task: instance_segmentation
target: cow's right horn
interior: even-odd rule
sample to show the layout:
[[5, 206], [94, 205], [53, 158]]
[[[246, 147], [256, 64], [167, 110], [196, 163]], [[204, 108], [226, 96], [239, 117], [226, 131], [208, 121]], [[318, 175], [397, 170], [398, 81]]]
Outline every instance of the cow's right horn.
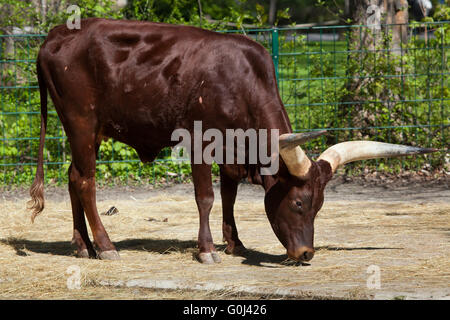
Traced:
[[333, 174], [339, 166], [353, 161], [380, 158], [386, 158], [429, 153], [438, 151], [438, 149], [417, 147], [379, 142], [371, 141], [349, 141], [337, 144], [330, 147], [321, 154], [318, 160], [324, 160], [330, 162]]
[[326, 130], [320, 130], [322, 131], [317, 131], [302, 133], [293, 134], [293, 133], [288, 134], [284, 134], [279, 137], [279, 152], [289, 171], [293, 175], [299, 178], [304, 178], [308, 172], [311, 165], [311, 161], [304, 152], [299, 145], [304, 143], [309, 140], [314, 139], [326, 133]]

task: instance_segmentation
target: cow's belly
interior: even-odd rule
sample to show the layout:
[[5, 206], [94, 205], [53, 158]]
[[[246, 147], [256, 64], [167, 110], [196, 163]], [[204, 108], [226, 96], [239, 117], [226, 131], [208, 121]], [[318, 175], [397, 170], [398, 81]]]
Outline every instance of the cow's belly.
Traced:
[[111, 117], [106, 121], [101, 123], [100, 135], [100, 139], [111, 138], [126, 144], [134, 148], [143, 162], [148, 162], [153, 161], [164, 147], [173, 146], [176, 142], [171, 141], [172, 128], [166, 124], [159, 124], [154, 121], [146, 121], [145, 117], [139, 114], [135, 114], [132, 118], [128, 114], [121, 117]]

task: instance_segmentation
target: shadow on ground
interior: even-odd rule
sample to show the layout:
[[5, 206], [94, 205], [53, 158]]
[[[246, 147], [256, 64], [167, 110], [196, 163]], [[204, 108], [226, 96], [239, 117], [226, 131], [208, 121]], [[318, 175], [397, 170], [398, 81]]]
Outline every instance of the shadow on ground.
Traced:
[[[169, 254], [175, 252], [196, 254], [197, 250], [197, 242], [190, 240], [164, 239], [126, 239], [114, 243], [119, 251], [123, 251], [130, 250], [135, 251], [140, 250], [148, 252], [163, 254]], [[11, 246], [19, 256], [28, 256], [27, 251], [42, 254], [46, 254], [66, 256], [75, 256], [75, 252], [74, 248], [69, 241], [42, 241], [12, 238], [7, 239], [0, 239], [0, 243]], [[244, 259], [241, 264], [263, 267], [275, 268], [288, 265], [309, 266], [309, 264], [297, 262], [289, 259], [286, 254], [275, 255], [252, 249], [247, 249], [240, 255]], [[315, 248], [318, 250], [343, 251], [366, 250], [400, 250], [404, 248], [378, 247], [342, 247], [323, 246]], [[222, 245], [216, 245], [217, 251], [224, 251], [226, 246]], [[262, 265], [266, 263], [278, 265], [280, 266], [274, 266]]]

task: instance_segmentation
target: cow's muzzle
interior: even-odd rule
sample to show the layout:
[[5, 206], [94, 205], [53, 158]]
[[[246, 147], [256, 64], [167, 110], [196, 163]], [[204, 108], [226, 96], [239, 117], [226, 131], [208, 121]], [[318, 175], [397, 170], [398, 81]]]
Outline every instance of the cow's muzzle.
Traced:
[[303, 246], [298, 248], [294, 251], [289, 251], [288, 249], [287, 253], [288, 257], [294, 260], [303, 262], [310, 261], [313, 257], [315, 252], [313, 248], [305, 247], [307, 246]]

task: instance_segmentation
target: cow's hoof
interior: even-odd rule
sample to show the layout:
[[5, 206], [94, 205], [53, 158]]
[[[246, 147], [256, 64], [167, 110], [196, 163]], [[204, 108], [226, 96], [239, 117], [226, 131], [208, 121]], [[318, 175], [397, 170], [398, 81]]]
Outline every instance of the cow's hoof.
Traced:
[[209, 252], [202, 252], [197, 255], [197, 259], [200, 263], [205, 264], [214, 264], [214, 259], [211, 253]]
[[221, 263], [221, 259], [219, 253], [215, 252], [211, 252], [211, 254], [212, 258], [215, 263]]
[[239, 246], [232, 247], [228, 247], [225, 249], [225, 253], [228, 254], [238, 256], [242, 256], [245, 254], [246, 250], [246, 248], [242, 245], [237, 245]]
[[87, 249], [81, 249], [83, 250], [78, 250], [77, 253], [77, 257], [80, 258], [89, 258], [89, 253]]
[[103, 251], [98, 254], [99, 259], [104, 260], [120, 260], [120, 257], [117, 251], [115, 250], [110, 250], [108, 251]]

